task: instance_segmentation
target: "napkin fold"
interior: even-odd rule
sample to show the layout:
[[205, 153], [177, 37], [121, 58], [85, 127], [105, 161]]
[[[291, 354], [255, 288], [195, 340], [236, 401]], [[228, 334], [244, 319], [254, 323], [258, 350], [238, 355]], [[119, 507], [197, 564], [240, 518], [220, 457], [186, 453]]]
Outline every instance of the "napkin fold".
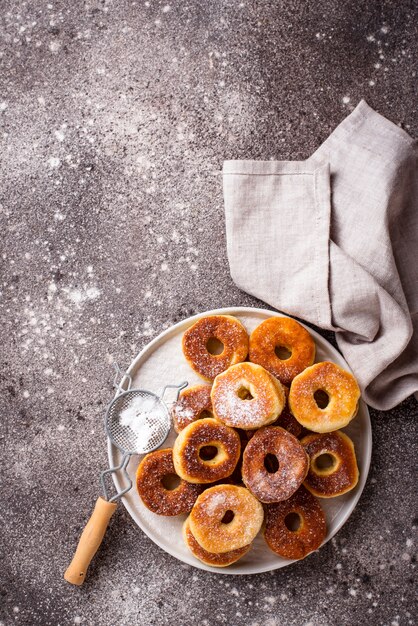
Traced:
[[418, 393], [418, 195], [417, 144], [407, 133], [376, 112], [363, 99], [313, 155], [305, 161], [225, 161], [223, 168], [223, 177], [228, 255], [232, 277], [237, 286], [279, 310], [335, 332], [338, 346], [356, 376], [366, 401], [375, 408], [384, 410], [392, 408], [412, 393]]

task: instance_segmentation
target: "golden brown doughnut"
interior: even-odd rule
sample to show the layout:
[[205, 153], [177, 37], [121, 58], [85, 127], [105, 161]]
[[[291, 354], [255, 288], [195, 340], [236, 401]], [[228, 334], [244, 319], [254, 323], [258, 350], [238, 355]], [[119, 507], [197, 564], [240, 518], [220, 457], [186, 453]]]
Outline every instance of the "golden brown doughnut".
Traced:
[[197, 385], [187, 388], [181, 393], [178, 399], [173, 405], [171, 411], [174, 428], [178, 434], [185, 426], [196, 420], [213, 416], [212, 409], [212, 404], [210, 395], [211, 391], [211, 387], [207, 385]]
[[[251, 334], [249, 348], [249, 361], [261, 365], [277, 378], [284, 384], [289, 385], [293, 378], [313, 363], [315, 358], [315, 343], [308, 331], [294, 319], [285, 317], [271, 317], [262, 322]], [[283, 348], [291, 355], [280, 358], [276, 352]]]
[[191, 423], [182, 430], [174, 442], [173, 451], [174, 466], [178, 475], [185, 480], [191, 483], [211, 483], [230, 476], [234, 470], [238, 462], [240, 454], [240, 437], [234, 430], [212, 418], [206, 418]]
[[[319, 503], [315, 497], [302, 486], [296, 493], [287, 500], [277, 503], [266, 505], [264, 537], [270, 549], [280, 556], [286, 559], [303, 559], [311, 552], [317, 550], [325, 539], [327, 530], [325, 516]], [[298, 520], [300, 525], [295, 531], [288, 528], [297, 527]]]
[[243, 454], [242, 477], [245, 485], [257, 499], [264, 503], [278, 502], [289, 498], [302, 484], [307, 474], [309, 466], [308, 456], [298, 440], [287, 431], [280, 427], [266, 427], [257, 431], [247, 444]]
[[163, 479], [175, 478], [176, 474], [173, 462], [172, 449], [163, 449], [147, 454], [141, 461], [138, 467], [136, 475], [136, 484], [138, 493], [147, 508], [158, 515], [173, 516], [189, 512], [198, 496], [203, 491], [203, 486], [195, 484], [191, 484], [182, 479], [176, 488], [171, 489], [164, 486]]
[[[353, 441], [342, 431], [335, 431], [330, 433], [308, 435], [301, 440], [301, 444], [310, 458], [310, 468], [304, 483], [305, 487], [313, 494], [319, 497], [328, 498], [341, 495], [351, 490], [357, 485], [359, 474]], [[322, 455], [326, 455], [325, 460]]]
[[289, 397], [289, 405], [293, 414], [300, 424], [311, 431], [323, 433], [337, 430], [346, 426], [356, 415], [360, 396], [360, 390], [353, 375], [332, 362], [319, 362], [301, 372], [292, 382]]
[[[224, 315], [214, 315], [201, 318], [185, 331], [182, 342], [183, 353], [190, 366], [205, 380], [212, 381], [219, 374], [224, 371], [230, 366], [245, 360], [248, 353], [248, 335], [246, 330], [239, 320], [232, 316]], [[209, 352], [210, 345], [213, 340], [223, 343], [223, 350], [219, 355]]]
[[246, 488], [233, 485], [218, 485], [205, 490], [197, 499], [189, 517], [191, 531], [199, 545], [209, 552], [224, 553], [250, 545], [262, 526], [264, 514], [262, 506]]
[[191, 532], [189, 518], [187, 518], [183, 525], [183, 536], [185, 543], [195, 557], [204, 563], [211, 566], [218, 567], [225, 567], [236, 562], [250, 550], [251, 544], [242, 547], [237, 549], [222, 553], [215, 553], [204, 550], [196, 540]]
[[282, 385], [260, 365], [244, 362], [233, 366], [217, 376], [212, 387], [211, 395], [214, 417], [228, 426], [245, 429], [255, 429], [273, 422], [279, 416], [285, 405], [285, 395]]

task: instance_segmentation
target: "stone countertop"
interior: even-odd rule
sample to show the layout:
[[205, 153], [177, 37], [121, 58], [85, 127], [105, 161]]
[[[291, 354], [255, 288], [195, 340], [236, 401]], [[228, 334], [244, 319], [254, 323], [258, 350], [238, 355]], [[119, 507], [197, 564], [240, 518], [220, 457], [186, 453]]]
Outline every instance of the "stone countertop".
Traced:
[[135, 525], [120, 505], [83, 588], [72, 588], [62, 577], [99, 490], [98, 473], [107, 463], [102, 417], [111, 393], [113, 359], [126, 366], [146, 343], [169, 325], [194, 313], [223, 306], [261, 304], [237, 289], [228, 274], [220, 170], [224, 158], [306, 159], [362, 98], [413, 136], [417, 136], [415, 47], [417, 16], [412, 2], [248, 1], [135, 2], [103, 0], [2, 1], [0, 99], [2, 173], [2, 333], [1, 590], [0, 623], [36, 626], [191, 625], [305, 626], [410, 625], [418, 623], [414, 586], [416, 526], [412, 472], [416, 456], [416, 403], [409, 399], [388, 414], [371, 411], [374, 442], [372, 465], [366, 488], [353, 515], [332, 541], [305, 560], [281, 570], [257, 576], [228, 577], [187, 567], [159, 549]]

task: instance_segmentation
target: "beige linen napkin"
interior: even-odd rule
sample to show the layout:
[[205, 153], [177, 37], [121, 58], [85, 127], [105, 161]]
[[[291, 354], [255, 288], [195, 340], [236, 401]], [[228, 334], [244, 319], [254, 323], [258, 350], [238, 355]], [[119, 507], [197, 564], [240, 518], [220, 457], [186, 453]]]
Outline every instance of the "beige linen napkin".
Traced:
[[307, 161], [225, 161], [223, 169], [228, 255], [232, 277], [239, 287], [279, 310], [335, 332], [338, 345], [357, 378], [367, 402], [377, 409], [390, 409], [418, 389], [418, 181], [416, 144], [408, 134], [369, 107], [364, 99]]

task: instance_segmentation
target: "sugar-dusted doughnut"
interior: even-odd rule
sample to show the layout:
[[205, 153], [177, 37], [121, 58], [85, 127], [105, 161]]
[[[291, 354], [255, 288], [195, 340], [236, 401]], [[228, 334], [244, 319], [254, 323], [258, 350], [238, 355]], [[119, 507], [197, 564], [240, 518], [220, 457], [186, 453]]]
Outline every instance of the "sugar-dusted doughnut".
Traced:
[[301, 444], [310, 458], [310, 468], [304, 483], [305, 487], [313, 494], [319, 497], [328, 498], [341, 495], [353, 489], [358, 483], [359, 474], [353, 441], [342, 431], [335, 431], [330, 433], [314, 434], [308, 435], [301, 440]]
[[246, 446], [243, 455], [242, 475], [244, 484], [258, 500], [264, 503], [278, 502], [289, 498], [302, 484], [307, 474], [309, 466], [308, 456], [298, 440], [286, 430], [280, 427], [266, 427], [257, 431]]
[[178, 399], [172, 406], [171, 412], [174, 428], [178, 434], [185, 426], [196, 420], [213, 416], [212, 411], [212, 404], [210, 394], [212, 388], [208, 385], [196, 385], [187, 388], [181, 393]]
[[212, 387], [211, 395], [214, 417], [228, 426], [251, 430], [268, 424], [277, 419], [285, 406], [285, 395], [282, 385], [266, 370], [262, 366], [251, 363], [245, 362], [233, 366], [217, 376]]
[[174, 442], [173, 451], [174, 466], [178, 475], [185, 480], [191, 483], [211, 483], [230, 476], [234, 470], [238, 462], [240, 454], [240, 438], [237, 432], [212, 418], [205, 418], [191, 423], [182, 430]]
[[217, 553], [224, 553], [250, 545], [262, 526], [264, 514], [263, 507], [246, 488], [233, 485], [218, 485], [205, 490], [197, 499], [189, 516], [190, 528], [196, 540], [205, 551]]
[[271, 317], [262, 322], [250, 335], [249, 352], [249, 360], [262, 366], [286, 385], [290, 384], [294, 377], [307, 367], [313, 364], [315, 357], [315, 343], [308, 331], [294, 319], [285, 317]]
[[289, 401], [289, 407], [295, 417], [302, 426], [314, 432], [330, 432], [344, 427], [356, 416], [360, 394], [360, 389], [353, 375], [332, 362], [319, 362], [306, 369], [293, 380], [290, 388]]
[[302, 559], [312, 552], [318, 549], [324, 540], [327, 532], [325, 515], [317, 499], [307, 490], [302, 485], [297, 492], [287, 500], [277, 503], [267, 505], [265, 509], [265, 526], [264, 535], [266, 542], [270, 549], [280, 556], [286, 559]]
[[[248, 335], [245, 328], [238, 319], [227, 315], [212, 315], [201, 318], [185, 331], [182, 342], [183, 353], [190, 366], [205, 380], [211, 381], [219, 374], [229, 367], [246, 359], [248, 352]], [[211, 348], [214, 342], [218, 342], [221, 352], [219, 353]]]
[[[191, 509], [196, 499], [203, 489], [202, 485], [191, 484], [179, 478], [174, 467], [172, 449], [164, 449], [148, 453], [141, 461], [136, 472], [136, 484], [138, 493], [146, 507], [156, 514], [170, 516], [188, 513]], [[174, 487], [169, 482], [179, 481], [178, 485]]]
[[225, 567], [236, 562], [250, 550], [251, 544], [242, 547], [228, 552], [218, 553], [209, 552], [200, 546], [191, 532], [189, 518], [187, 518], [183, 525], [183, 536], [185, 543], [194, 556], [205, 564], [215, 567]]

